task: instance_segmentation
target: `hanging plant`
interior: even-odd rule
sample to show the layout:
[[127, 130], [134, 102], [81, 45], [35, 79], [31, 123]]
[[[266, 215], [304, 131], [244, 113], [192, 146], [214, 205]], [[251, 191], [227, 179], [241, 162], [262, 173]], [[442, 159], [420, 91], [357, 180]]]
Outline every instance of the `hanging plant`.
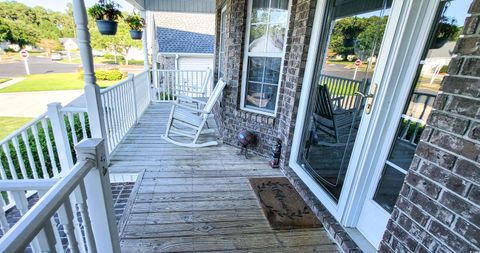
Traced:
[[114, 2], [110, 1], [101, 1], [88, 9], [88, 13], [96, 20], [97, 27], [99, 31], [102, 35], [115, 35], [117, 31], [118, 22], [116, 21], [123, 15], [119, 9], [120, 5]]
[[136, 40], [140, 40], [142, 37], [142, 30], [145, 26], [145, 20], [142, 18], [136, 13], [127, 16], [124, 20], [128, 25], [130, 28], [130, 34], [132, 39]]

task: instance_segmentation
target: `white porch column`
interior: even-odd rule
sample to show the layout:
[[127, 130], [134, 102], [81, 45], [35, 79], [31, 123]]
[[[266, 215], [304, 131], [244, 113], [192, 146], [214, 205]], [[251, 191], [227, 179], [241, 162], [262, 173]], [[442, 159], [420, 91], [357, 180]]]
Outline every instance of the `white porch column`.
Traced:
[[[114, 214], [112, 199], [112, 194], [110, 188], [110, 182], [108, 174], [108, 152], [105, 145], [100, 145], [99, 148], [103, 149], [102, 156], [97, 157], [97, 173], [102, 174], [101, 181], [100, 177], [92, 178], [86, 178], [91, 187], [95, 186], [103, 188], [103, 194], [100, 192], [89, 194], [89, 213], [92, 213], [91, 220], [93, 232], [97, 246], [97, 252], [113, 253], [120, 252], [120, 242]], [[74, 18], [77, 30], [77, 35], [84, 72], [85, 88], [85, 97], [89, 119], [91, 134], [93, 138], [106, 140], [106, 132], [103, 112], [101, 102], [100, 89], [96, 82], [91, 45], [90, 44], [90, 35], [88, 29], [88, 20], [84, 0], [73, 0], [73, 6]], [[104, 208], [96, 208], [99, 210], [90, 210], [91, 208], [96, 206]], [[90, 190], [86, 182], [87, 191]]]
[[[147, 33], [147, 25], [145, 25], [142, 35], [142, 44], [144, 56], [144, 70], [149, 70], [150, 67], [149, 62], [148, 52]], [[140, 12], [142, 18], [147, 22], [147, 17], [145, 9]]]
[[99, 138], [106, 139], [106, 133], [102, 107], [100, 93], [100, 89], [96, 82], [92, 52], [92, 49], [90, 43], [90, 35], [88, 29], [88, 20], [84, 0], [73, 0], [73, 9], [77, 32], [77, 36], [84, 73], [85, 86], [84, 88], [89, 120], [92, 136], [92, 138]]

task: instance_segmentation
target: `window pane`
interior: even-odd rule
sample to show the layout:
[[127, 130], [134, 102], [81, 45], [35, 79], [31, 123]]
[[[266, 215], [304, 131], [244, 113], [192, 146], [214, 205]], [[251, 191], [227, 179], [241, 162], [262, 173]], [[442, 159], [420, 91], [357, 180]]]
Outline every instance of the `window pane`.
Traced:
[[249, 47], [249, 52], [265, 52], [266, 47], [267, 43], [267, 34], [266, 36], [267, 29], [267, 25], [252, 25], [250, 30]]
[[263, 93], [266, 95], [264, 96], [270, 98], [266, 104], [265, 109], [269, 110], [270, 111], [275, 111], [276, 99], [278, 87], [279, 86], [275, 85], [264, 84], [263, 89]]
[[283, 50], [285, 35], [286, 30], [284, 26], [282, 25], [270, 25], [268, 31], [268, 40], [266, 44], [266, 52], [280, 53], [284, 51]]
[[373, 199], [381, 206], [387, 210], [388, 212], [392, 211], [398, 196], [404, 180], [405, 174], [386, 164], [383, 171], [381, 179], [378, 185], [378, 187]]
[[288, 16], [288, 0], [272, 0], [271, 5], [270, 19], [270, 23], [281, 23], [285, 24], [287, 22]]
[[249, 82], [247, 85], [247, 93], [245, 101], [247, 106], [262, 108], [266, 106], [267, 97], [263, 95], [262, 90], [262, 84]]
[[249, 58], [248, 71], [248, 81], [262, 82], [263, 81], [265, 62], [265, 58], [261, 57], [251, 57]]
[[266, 58], [265, 70], [264, 81], [266, 83], [278, 85], [281, 65], [281, 58]]
[[251, 23], [266, 22], [270, 21], [269, 20], [269, 0], [254, 0], [252, 4], [252, 5]]

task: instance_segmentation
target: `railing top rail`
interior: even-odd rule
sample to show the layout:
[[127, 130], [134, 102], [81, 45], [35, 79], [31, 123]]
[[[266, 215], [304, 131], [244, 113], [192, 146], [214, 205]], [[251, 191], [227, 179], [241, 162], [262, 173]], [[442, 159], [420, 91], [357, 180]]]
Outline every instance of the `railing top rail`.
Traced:
[[336, 79], [348, 81], [359, 83], [361, 83], [364, 81], [362, 80], [355, 80], [347, 78], [340, 77], [327, 75], [322, 74], [322, 75], [319, 76], [333, 79]]
[[22, 191], [37, 190], [35, 191], [42, 190], [48, 190], [60, 180], [59, 178], [51, 178], [47, 179], [33, 179], [11, 180], [0, 180], [0, 191]]
[[47, 116], [47, 113], [44, 113], [39, 116], [35, 118], [31, 121], [20, 128], [16, 130], [12, 133], [0, 141], [0, 146], [7, 143], [10, 140], [21, 133], [26, 130], [30, 127], [39, 122], [39, 121]]
[[20, 219], [0, 240], [0, 252], [22, 252], [26, 247], [40, 231], [45, 223], [49, 220], [58, 209], [66, 200], [65, 200], [80, 183], [91, 169], [95, 166], [95, 162], [92, 160], [88, 160], [84, 161], [80, 161], [61, 179]]
[[63, 112], [88, 112], [87, 108], [79, 107], [65, 107], [60, 110]]
[[108, 87], [104, 89], [101, 89], [101, 94], [107, 93], [108, 92], [119, 87], [132, 80], [132, 78], [130, 75], [129, 77], [121, 81], [114, 85]]

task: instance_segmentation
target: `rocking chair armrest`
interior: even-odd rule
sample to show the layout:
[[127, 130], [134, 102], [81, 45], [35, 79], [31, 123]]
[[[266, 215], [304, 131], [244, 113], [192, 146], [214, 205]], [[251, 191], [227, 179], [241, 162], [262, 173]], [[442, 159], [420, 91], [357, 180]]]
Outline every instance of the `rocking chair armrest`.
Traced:
[[199, 103], [204, 105], [208, 102], [204, 101], [201, 100], [197, 99], [196, 99], [189, 97], [181, 95], [176, 95], [177, 97], [177, 101], [178, 99], [186, 102], [194, 102]]
[[180, 92], [189, 93], [202, 95], [206, 93], [206, 92], [197, 91], [193, 91], [178, 89], [175, 90], [178, 92]]
[[179, 107], [183, 109], [189, 110], [193, 112], [204, 114], [206, 114], [208, 113], [203, 110], [197, 109], [190, 106], [184, 105], [177, 102], [176, 102], [172, 103], [172, 104], [175, 110], [175, 107]]

